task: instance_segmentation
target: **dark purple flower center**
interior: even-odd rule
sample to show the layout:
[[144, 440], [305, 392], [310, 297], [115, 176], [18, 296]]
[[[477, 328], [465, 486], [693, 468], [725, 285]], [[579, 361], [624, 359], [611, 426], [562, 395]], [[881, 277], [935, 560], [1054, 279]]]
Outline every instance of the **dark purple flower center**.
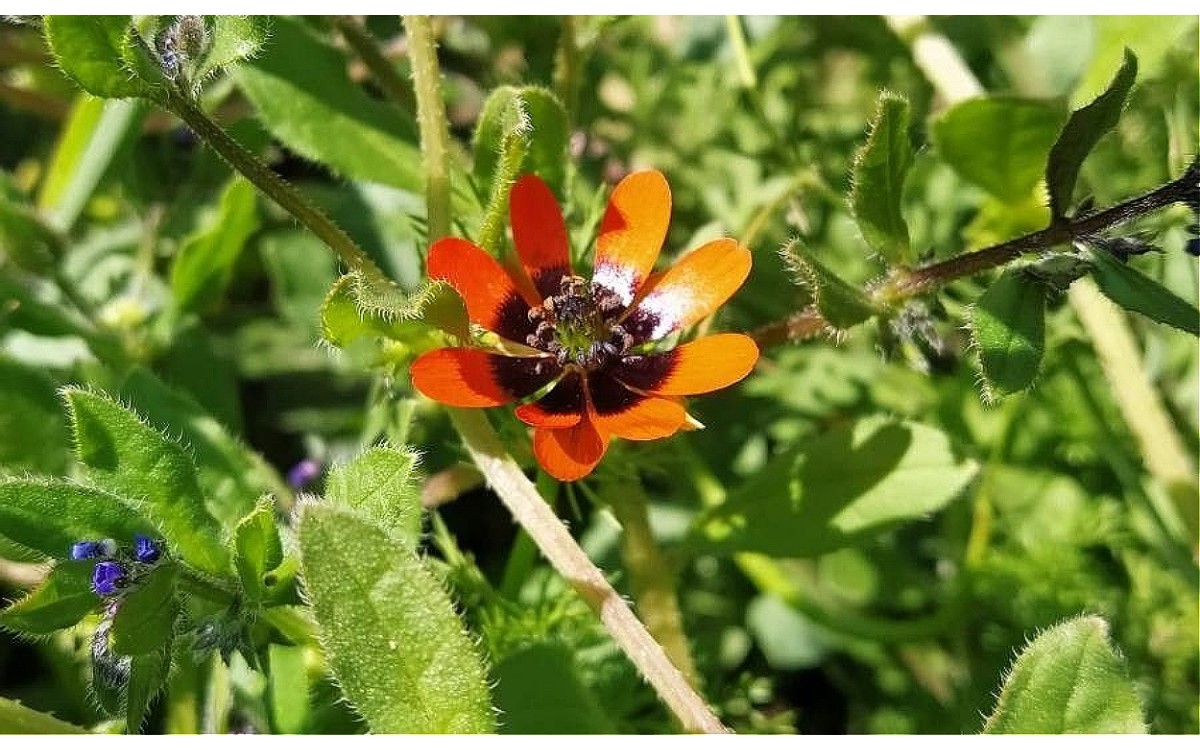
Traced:
[[598, 369], [611, 360], [628, 352], [635, 341], [617, 321], [625, 309], [621, 299], [617, 293], [606, 287], [576, 276], [564, 276], [561, 281], [559, 294], [547, 297], [541, 306], [529, 309], [528, 318], [537, 325], [535, 332], [526, 337], [526, 344], [555, 355], [560, 365], [574, 364], [589, 371]]

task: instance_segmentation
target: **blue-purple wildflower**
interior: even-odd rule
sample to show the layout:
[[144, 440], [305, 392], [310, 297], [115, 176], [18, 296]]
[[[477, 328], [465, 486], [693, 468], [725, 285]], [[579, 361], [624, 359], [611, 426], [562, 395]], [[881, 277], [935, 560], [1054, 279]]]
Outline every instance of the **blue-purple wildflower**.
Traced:
[[71, 548], [70, 555], [71, 559], [75, 560], [112, 557], [116, 554], [117, 548], [115, 541], [111, 539], [106, 539], [95, 541], [82, 541], [74, 543]]
[[158, 542], [144, 535], [138, 534], [134, 540], [134, 558], [139, 562], [146, 564], [155, 563], [161, 556], [162, 551]]
[[305, 458], [292, 467], [287, 473], [287, 481], [290, 486], [298, 490], [304, 488], [320, 476], [322, 470], [322, 466], [321, 462], [313, 458]]
[[106, 597], [115, 595], [128, 583], [128, 574], [124, 566], [115, 561], [106, 560], [96, 564], [93, 572], [92, 589], [98, 595]]

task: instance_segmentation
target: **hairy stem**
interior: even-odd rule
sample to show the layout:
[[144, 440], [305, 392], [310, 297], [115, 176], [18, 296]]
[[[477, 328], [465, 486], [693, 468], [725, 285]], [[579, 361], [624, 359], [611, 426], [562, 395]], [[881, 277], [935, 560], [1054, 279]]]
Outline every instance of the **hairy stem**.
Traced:
[[381, 281], [391, 283], [377, 266], [349, 236], [320, 210], [255, 156], [240, 145], [183, 94], [167, 89], [156, 103], [178, 116], [204, 141], [238, 172], [245, 177], [262, 192], [277, 203], [330, 247], [350, 269], [363, 272]]
[[553, 566], [598, 616], [607, 630], [676, 717], [686, 732], [723, 733], [728, 731], [668, 657], [662, 646], [651, 636], [626, 603], [582, 550], [561, 521], [503, 447], [496, 433], [479, 410], [450, 408], [450, 416], [467, 449], [495, 492]]
[[449, 134], [441, 88], [440, 75], [431, 20], [428, 16], [405, 16], [403, 22], [408, 35], [422, 151], [424, 155], [427, 179], [427, 203], [428, 237], [433, 240], [448, 236], [451, 224], [449, 158]]
[[410, 113], [414, 108], [413, 92], [407, 81], [400, 75], [395, 66], [384, 54], [377, 40], [355, 19], [345, 16], [332, 16], [329, 21], [358, 56], [384, 94], [395, 104]]
[[629, 575], [637, 610], [645, 622], [648, 631], [661, 644], [671, 660], [694, 687], [699, 687], [699, 680], [683, 625], [676, 590], [676, 578], [672, 566], [664, 555], [653, 535], [649, 522], [647, 498], [639, 481], [635, 478], [625, 482], [614, 482], [601, 493], [623, 528], [621, 553], [623, 562]]

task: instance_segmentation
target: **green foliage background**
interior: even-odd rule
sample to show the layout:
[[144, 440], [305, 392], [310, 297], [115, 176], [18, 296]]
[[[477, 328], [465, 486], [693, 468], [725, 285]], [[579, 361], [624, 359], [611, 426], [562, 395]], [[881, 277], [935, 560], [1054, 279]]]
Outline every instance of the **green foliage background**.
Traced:
[[[1119, 121], [1088, 155], [1068, 205], [1105, 207], [1178, 177], [1198, 152], [1197, 18], [946, 17], [927, 20], [959, 53], [988, 96], [951, 108], [918, 66], [904, 36], [878, 17], [742, 19], [748, 53], [740, 59], [726, 18], [437, 18], [453, 152], [453, 220], [457, 235], [504, 234], [485, 216], [505, 137], [561, 197], [578, 269], [590, 264], [591, 244], [609, 187], [632, 169], [655, 167], [669, 178], [674, 204], [666, 258], [720, 235], [739, 237], [754, 253], [753, 274], [715, 321], [720, 330], [755, 331], [814, 303], [850, 332], [767, 348], [755, 373], [737, 387], [688, 404], [707, 429], [652, 443], [616, 444], [592, 480], [570, 487], [539, 481], [586, 550], [624, 593], [632, 590], [609, 497], [634, 476], [644, 488], [653, 534], [676, 567], [679, 603], [703, 693], [729, 727], [741, 732], [979, 732], [1009, 669], [1009, 689], [988, 730], [1200, 732], [1196, 529], [1142, 462], [1147, 450], [1129, 430], [1091, 341], [1061, 290], [1027, 284], [1029, 269], [965, 277], [878, 322], [856, 289], [883, 277], [888, 263], [918, 266], [1046, 227], [1045, 160], [1069, 115], [1109, 87], [1126, 46], [1138, 57], [1137, 84]], [[14, 600], [38, 578], [36, 565], [84, 531], [126, 536], [148, 518], [193, 568], [229, 578], [264, 615], [237, 624], [231, 659], [177, 659], [144, 725], [149, 731], [490, 731], [530, 732], [671, 732], [673, 722], [581, 601], [535, 553], [473, 469], [441, 407], [413, 393], [405, 365], [440, 335], [417, 321], [358, 316], [333, 253], [239, 177], [175, 118], [142, 100], [90, 98], [57, 68], [36, 24], [0, 24], [0, 570], [0, 594]], [[406, 293], [420, 289], [426, 245], [424, 173], [413, 104], [375, 79], [327, 20], [279, 18], [235, 28], [194, 68], [200, 107], [343, 227]], [[1158, 247], [1121, 266], [1104, 254], [1096, 280], [1129, 314], [1147, 374], [1195, 470], [1200, 384], [1194, 325], [1197, 261], [1183, 251], [1196, 214], [1176, 205], [1121, 231]], [[110, 728], [87, 678], [95, 612], [67, 631], [35, 601], [0, 626], [0, 696], [80, 726]], [[439, 696], [395, 658], [381, 694], [358, 690], [384, 662], [387, 634], [313, 633], [296, 600], [260, 583], [272, 571], [294, 588], [297, 548], [313, 581], [305, 595], [325, 628], [353, 594], [337, 571], [391, 543], [395, 559], [362, 564], [363, 586], [411, 590], [429, 616], [412, 616], [400, 592], [364, 615], [463, 664]], [[1096, 711], [1057, 724], [1022, 709], [1017, 687], [1055, 683], [1054, 638], [1077, 648], [1099, 676], [1074, 695]], [[304, 457], [343, 467], [307, 489], [344, 508], [303, 507], [280, 477]], [[905, 162], [869, 163], [871, 181], [852, 187], [850, 175], [878, 110], [872, 139], [912, 150]], [[383, 44], [401, 81], [409, 75], [398, 18], [369, 18], [365, 29]], [[78, 569], [55, 569], [70, 625], [95, 607]], [[500, 410], [490, 417], [519, 462], [534, 467], [524, 426]], [[427, 698], [428, 722], [406, 723], [380, 709], [406, 690]], [[18, 536], [25, 510], [65, 518], [62, 537]], [[141, 660], [182, 647], [169, 625], [131, 647]], [[75, 492], [108, 515], [71, 522]], [[0, 730], [30, 731], [9, 705], [0, 701]], [[1049, 638], [1013, 668], [1014, 655], [1044, 630]], [[443, 505], [419, 518], [420, 490]], [[519, 97], [532, 130], [510, 123]], [[141, 498], [138, 518], [110, 494]], [[231, 39], [262, 47], [243, 61]], [[101, 80], [127, 96], [128, 80]], [[152, 660], [134, 669], [168, 674]]]

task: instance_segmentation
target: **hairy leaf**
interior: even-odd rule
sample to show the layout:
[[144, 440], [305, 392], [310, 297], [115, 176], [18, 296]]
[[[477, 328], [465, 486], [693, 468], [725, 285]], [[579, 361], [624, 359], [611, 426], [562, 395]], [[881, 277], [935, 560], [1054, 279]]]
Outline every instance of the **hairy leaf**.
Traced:
[[99, 97], [120, 98], [148, 95], [153, 88], [129, 69], [126, 60], [130, 57], [131, 33], [131, 16], [46, 16], [44, 20], [45, 34], [51, 51], [63, 72], [87, 92]]
[[97, 484], [121, 493], [135, 501], [140, 512], [155, 523], [171, 551], [204, 571], [218, 575], [226, 573], [228, 561], [218, 524], [206, 509], [191, 458], [180, 445], [143, 421], [140, 416], [101, 394], [75, 389], [65, 389], [64, 393], [70, 411], [79, 458], [87, 467], [88, 474]]
[[933, 125], [932, 136], [940, 155], [959, 175], [1008, 203], [1018, 203], [1027, 199], [1044, 174], [1048, 155], [1066, 118], [1066, 114], [1060, 107], [1039, 101], [997, 97], [988, 97], [965, 101], [948, 110]]
[[970, 324], [973, 339], [979, 354], [985, 392], [989, 398], [1019, 392], [1029, 387], [1038, 373], [1044, 349], [1046, 287], [1019, 270], [1009, 270], [998, 277], [980, 297], [971, 311]]
[[1116, 126], [1136, 78], [1138, 65], [1136, 57], [1126, 49], [1123, 63], [1107, 89], [1088, 105], [1072, 113], [1051, 149], [1046, 169], [1046, 178], [1052, 214], [1056, 219], [1067, 214], [1080, 169], [1085, 159], [1105, 134]]
[[11, 478], [0, 480], [0, 534], [25, 547], [56, 559], [67, 559], [74, 542], [109, 538], [128, 544], [135, 534], [149, 531], [152, 527], [132, 508], [133, 502], [103, 490], [83, 486], [65, 479]]
[[115, 652], [122, 655], [137, 656], [153, 653], [164, 648], [170, 641], [178, 611], [178, 601], [176, 597], [176, 583], [179, 572], [176, 563], [162, 563], [148, 572], [142, 580], [136, 582], [131, 590], [122, 597], [112, 626], [112, 645]]
[[26, 634], [39, 635], [48, 634], [60, 629], [73, 626], [100, 604], [100, 598], [91, 590], [91, 583], [94, 560], [65, 560], [57, 563], [40, 585], [26, 596], [0, 612], [0, 627]]
[[413, 475], [416, 464], [416, 455], [407, 450], [384, 446], [377, 446], [366, 450], [350, 462], [333, 468], [326, 479], [326, 499], [330, 502], [354, 508], [415, 550], [420, 538], [421, 528], [420, 490]]
[[908, 136], [909, 107], [906, 99], [885, 91], [879, 97], [876, 114], [872, 120], [868, 140], [855, 156], [850, 206], [863, 237], [871, 248], [891, 264], [904, 264], [913, 261], [908, 229], [901, 212], [901, 201], [905, 178], [913, 162], [913, 150]]
[[947, 437], [935, 428], [874, 416], [834, 429], [772, 460], [722, 504], [698, 520], [698, 528], [704, 538], [696, 540], [702, 547], [722, 551], [751, 551], [786, 557], [806, 557], [822, 554], [864, 540], [898, 524], [926, 517], [956, 498], [976, 473], [975, 463], [957, 457]]
[[11, 471], [34, 471], [49, 474], [59, 474], [65, 471], [67, 463], [67, 428], [56, 393], [56, 384], [44, 371], [0, 356], [0, 465]]
[[49, 714], [29, 708], [16, 701], [0, 696], [0, 733], [17, 735], [56, 734], [83, 734], [88, 732], [84, 728], [65, 722]]
[[1146, 729], [1139, 700], [1126, 672], [1123, 660], [1110, 643], [1108, 624], [1098, 616], [1082, 616], [1062, 623], [1042, 633], [1021, 652], [1005, 681], [995, 710], [985, 723], [984, 732], [991, 734], [1093, 734], [1144, 733]]
[[262, 16], [235, 16], [220, 15], [206, 17], [206, 22], [209, 26], [210, 43], [207, 51], [194, 74], [195, 80], [199, 81], [224, 67], [250, 59], [259, 53], [268, 39], [270, 25], [269, 18]]
[[268, 592], [269, 588], [264, 581], [266, 574], [277, 567], [283, 560], [283, 549], [275, 519], [274, 506], [268, 501], [263, 501], [236, 526], [234, 541], [235, 552], [234, 561], [248, 599], [252, 602], [260, 601]]
[[[505, 151], [514, 147], [521, 150], [514, 172], [534, 172], [558, 193], [564, 186], [569, 130], [565, 109], [550, 90], [535, 86], [503, 86], [495, 89], [489, 96], [480, 115], [473, 141], [475, 182], [482, 189], [492, 186]], [[509, 174], [506, 179], [513, 180], [517, 174]]]
[[483, 666], [446, 593], [423, 566], [414, 551], [396, 543], [390, 534], [346, 508], [309, 503], [300, 511], [299, 532], [303, 580], [330, 667], [348, 699], [376, 733], [476, 733], [493, 731], [494, 725]]
[[807, 290], [822, 316], [835, 328], [848, 329], [868, 319], [878, 312], [869, 297], [860, 289], [837, 276], [813, 256], [809, 249], [798, 242], [788, 243], [782, 250], [784, 260], [792, 271], [798, 285]]
[[1090, 253], [1094, 263], [1094, 276], [1100, 290], [1115, 303], [1127, 309], [1141, 314], [1155, 321], [1169, 325], [1196, 336], [1200, 336], [1200, 310], [1136, 269], [1118, 260], [1102, 248], [1092, 248]]

